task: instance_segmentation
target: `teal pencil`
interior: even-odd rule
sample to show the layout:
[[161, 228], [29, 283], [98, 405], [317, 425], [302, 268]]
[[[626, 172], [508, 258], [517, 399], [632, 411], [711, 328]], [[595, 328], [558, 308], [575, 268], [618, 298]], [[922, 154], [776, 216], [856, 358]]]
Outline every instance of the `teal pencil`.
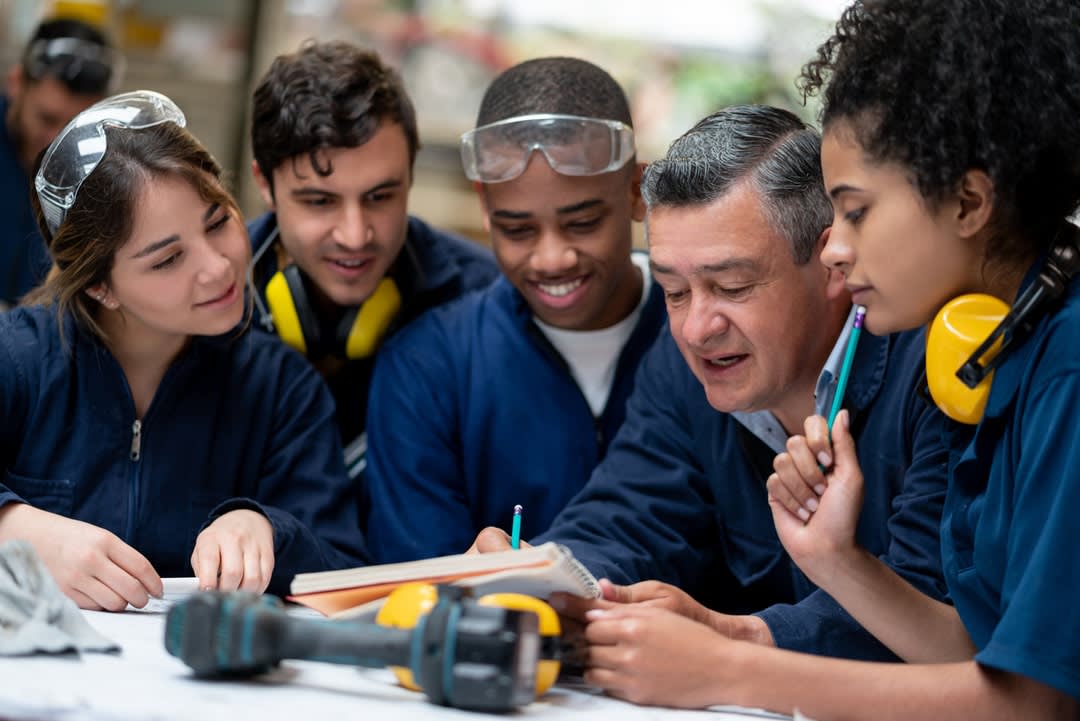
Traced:
[[848, 343], [831, 409], [827, 420], [830, 434], [836, 417], [840, 410], [852, 368], [856, 349], [866, 313], [865, 306], [856, 306], [855, 317]]
[[520, 547], [521, 520], [522, 510], [522, 505], [515, 505], [514, 508], [511, 538], [511, 548], [517, 551]]

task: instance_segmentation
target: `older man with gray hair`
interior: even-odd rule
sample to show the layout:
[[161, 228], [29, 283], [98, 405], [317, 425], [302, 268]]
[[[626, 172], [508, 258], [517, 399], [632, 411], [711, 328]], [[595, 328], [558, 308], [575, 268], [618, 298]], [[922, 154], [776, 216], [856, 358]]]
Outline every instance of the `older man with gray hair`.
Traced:
[[[668, 643], [676, 634], [641, 632], [661, 627], [666, 609], [694, 620], [696, 643], [714, 633], [818, 654], [880, 660], [893, 656], [825, 593], [816, 589], [787, 556], [774, 530], [765, 483], [789, 435], [802, 433], [804, 418], [829, 409], [855, 314], [842, 281], [818, 259], [834, 219], [821, 179], [819, 134], [787, 111], [765, 106], [737, 106], [710, 115], [672, 144], [665, 158], [649, 166], [643, 180], [651, 270], [665, 294], [671, 333], [663, 333], [640, 367], [623, 428], [584, 489], [535, 542], [563, 542], [597, 576], [606, 577], [604, 600], [556, 599], [565, 614], [589, 620], [589, 680], [633, 700], [693, 706], [692, 677], [681, 672], [677, 683], [663, 671], [667, 649], [648, 645]], [[844, 400], [867, 481], [857, 540], [925, 592], [942, 598], [938, 529], [946, 481], [941, 415], [918, 394], [925, 342], [921, 332], [883, 337], [861, 336]], [[475, 544], [483, 552], [505, 547], [505, 534], [486, 528]], [[809, 498], [802, 513], [816, 510], [816, 498]], [[622, 653], [636, 646], [647, 653]]]

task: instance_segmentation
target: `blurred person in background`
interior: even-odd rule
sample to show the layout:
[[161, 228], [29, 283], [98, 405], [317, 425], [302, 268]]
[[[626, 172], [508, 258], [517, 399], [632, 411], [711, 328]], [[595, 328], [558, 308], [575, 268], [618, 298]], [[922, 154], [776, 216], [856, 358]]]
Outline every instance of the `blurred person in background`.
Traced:
[[122, 70], [122, 57], [112, 48], [101, 30], [80, 20], [59, 18], [41, 23], [23, 50], [20, 61], [8, 72], [6, 94], [0, 97], [0, 111], [5, 121], [0, 136], [0, 197], [4, 222], [0, 235], [0, 311], [12, 305], [44, 278], [49, 266], [48, 256], [31, 210], [29, 179], [38, 156], [52, 141], [64, 126], [78, 114], [117, 88]]

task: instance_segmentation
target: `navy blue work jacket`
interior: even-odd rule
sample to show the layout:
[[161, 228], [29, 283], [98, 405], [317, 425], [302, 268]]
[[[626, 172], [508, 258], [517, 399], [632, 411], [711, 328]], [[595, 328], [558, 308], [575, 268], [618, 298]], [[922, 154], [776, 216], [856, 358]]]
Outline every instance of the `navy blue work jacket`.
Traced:
[[[641, 365], [623, 426], [606, 457], [583, 490], [534, 543], [552, 540], [567, 544], [594, 574], [624, 584], [655, 578], [679, 586], [710, 607], [726, 613], [760, 613], [780, 647], [825, 655], [872, 659], [895, 658], [825, 593], [815, 588], [785, 552], [774, 529], [765, 486], [775, 454], [730, 415], [713, 410], [666, 328]], [[865, 499], [857, 530], [857, 541], [925, 592], [944, 598], [940, 558], [939, 527], [946, 485], [947, 452], [943, 437], [944, 417], [917, 392], [924, 356], [924, 334], [915, 332], [886, 337], [862, 335], [844, 404], [852, 413], [852, 430], [865, 479]]]
[[507, 279], [502, 278], [486, 290], [425, 314], [384, 348], [377, 363], [369, 412], [369, 467], [366, 487], [371, 497], [367, 528], [373, 556], [382, 563], [464, 552], [481, 528], [492, 524], [509, 527], [515, 504], [524, 506], [522, 532], [527, 536], [544, 531], [556, 515], [583, 486], [623, 422], [637, 367], [666, 320], [662, 288], [653, 283], [635, 328], [618, 357], [613, 384], [603, 412], [596, 418], [564, 360], [535, 324], [528, 303]]
[[269, 591], [282, 595], [295, 573], [350, 567], [366, 562], [366, 551], [358, 524], [355, 491], [346, 476], [333, 420], [333, 402], [317, 374], [298, 354], [262, 333], [195, 338], [166, 373], [134, 436], [135, 408], [123, 371], [109, 350], [69, 318], [65, 322], [66, 348], [61, 344], [54, 310], [31, 306], [0, 315], [0, 506], [19, 501], [109, 530], [144, 555], [161, 576], [192, 576], [190, 558], [197, 534], [218, 516], [241, 507], [262, 512], [273, 525], [275, 564]]
[[0, 217], [3, 221], [0, 225], [0, 302], [12, 305], [43, 280], [50, 263], [47, 251], [33, 214], [29, 195], [30, 187], [26, 173], [20, 162], [14, 140], [10, 135], [5, 120], [11, 103], [7, 97], [0, 95]]
[[[491, 251], [476, 242], [432, 227], [416, 217], [409, 216], [405, 245], [387, 274], [394, 280], [402, 297], [402, 306], [387, 333], [386, 340], [425, 310], [457, 298], [469, 291], [485, 287], [500, 275]], [[358, 477], [364, 470], [367, 441], [364, 435], [370, 385], [376, 356], [351, 360], [325, 378], [336, 403], [336, 422], [347, 452], [350, 476]], [[275, 213], [266, 213], [248, 224], [249, 233], [256, 253], [268, 242], [276, 244], [277, 222]], [[272, 247], [257, 260], [252, 273], [256, 289], [265, 305], [265, 286], [278, 269], [277, 257]], [[333, 338], [333, 331], [328, 330], [322, 335]], [[262, 320], [257, 312], [256, 324], [262, 326]]]

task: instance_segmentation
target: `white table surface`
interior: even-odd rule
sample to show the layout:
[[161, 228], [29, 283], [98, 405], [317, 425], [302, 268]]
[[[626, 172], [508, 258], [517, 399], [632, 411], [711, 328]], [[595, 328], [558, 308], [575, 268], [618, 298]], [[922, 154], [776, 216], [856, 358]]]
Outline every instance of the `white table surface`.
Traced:
[[[397, 717], [401, 721], [433, 719], [496, 718], [437, 706], [426, 701], [423, 696], [397, 686], [390, 672], [311, 662], [287, 661], [270, 674], [247, 681], [205, 681], [195, 679], [180, 661], [168, 655], [163, 644], [164, 613], [119, 613], [83, 612], [92, 625], [123, 648], [119, 655], [45, 656], [0, 659], [0, 719], [15, 721], [91, 721], [186, 721], [190, 720], [263, 721], [354, 721]], [[758, 717], [734, 711], [684, 711], [634, 706], [587, 690], [556, 686], [540, 699], [509, 716], [516, 718], [551, 719], [586, 713], [598, 719], [661, 720], [705, 719], [719, 721]]]

